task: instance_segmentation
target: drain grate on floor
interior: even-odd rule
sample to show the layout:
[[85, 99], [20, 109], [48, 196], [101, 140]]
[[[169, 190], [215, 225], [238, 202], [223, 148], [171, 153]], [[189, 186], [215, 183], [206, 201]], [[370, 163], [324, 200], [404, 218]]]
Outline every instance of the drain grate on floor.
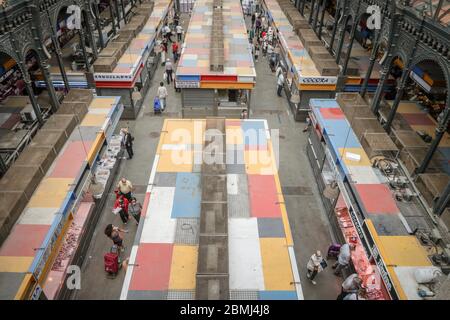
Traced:
[[160, 132], [150, 132], [149, 136], [152, 138], [159, 138], [160, 136]]
[[259, 300], [259, 291], [255, 290], [230, 290], [230, 300]]
[[167, 300], [195, 300], [195, 290], [170, 290], [168, 291]]
[[282, 187], [282, 189], [283, 195], [288, 196], [298, 196], [313, 195], [312, 189], [310, 187], [298, 186], [285, 186], [287, 187]]
[[197, 245], [199, 242], [199, 226], [200, 222], [198, 218], [178, 218], [176, 224], [176, 228], [174, 244], [180, 244]]

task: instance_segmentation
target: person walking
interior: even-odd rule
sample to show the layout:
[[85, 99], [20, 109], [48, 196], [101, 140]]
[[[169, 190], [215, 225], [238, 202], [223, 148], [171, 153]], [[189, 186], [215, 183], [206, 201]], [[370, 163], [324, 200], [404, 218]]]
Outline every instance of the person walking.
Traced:
[[163, 36], [164, 34], [167, 40], [172, 42], [173, 40], [171, 38], [172, 32], [170, 27], [167, 23], [163, 28]]
[[362, 287], [362, 280], [358, 275], [357, 273], [353, 273], [344, 280], [341, 286], [341, 293], [338, 295], [337, 300], [343, 300], [344, 297], [351, 293], [355, 293], [359, 291]]
[[256, 44], [255, 48], [255, 52], [254, 54], [255, 58], [255, 62], [258, 62], [258, 58], [260, 53], [260, 48], [259, 44]]
[[178, 42], [181, 42], [182, 41], [183, 27], [181, 25], [177, 25], [176, 28], [177, 38]]
[[316, 285], [316, 281], [314, 279], [318, 273], [322, 272], [323, 270], [321, 263], [323, 259], [323, 258], [320, 251], [319, 250], [311, 256], [307, 264], [307, 278], [311, 281], [313, 285]]
[[277, 78], [277, 95], [280, 97], [282, 97], [282, 90], [284, 86], [285, 79], [283, 73], [284, 72], [280, 72]]
[[167, 83], [170, 84], [173, 79], [172, 75], [173, 73], [173, 66], [170, 60], [170, 58], [167, 58], [165, 66], [165, 71], [167, 79]]
[[124, 177], [122, 177], [117, 186], [118, 192], [119, 190], [118, 196], [122, 195], [128, 200], [132, 199], [131, 198], [131, 193], [133, 189], [133, 186], [131, 182]]
[[142, 209], [142, 205], [137, 201], [135, 197], [133, 197], [132, 196], [131, 201], [128, 206], [128, 213], [131, 214], [136, 221], [137, 226], [138, 225], [140, 220], [140, 217]]
[[117, 214], [118, 212], [121, 219], [124, 224], [128, 224], [127, 223], [129, 219], [128, 209], [129, 203], [128, 199], [122, 195], [118, 198], [117, 198], [114, 204], [113, 209], [113, 213]]
[[356, 245], [347, 243], [341, 246], [337, 261], [336, 262], [332, 267], [335, 269], [334, 273], [336, 276], [340, 276], [341, 270], [348, 266], [349, 263], [351, 259], [351, 251], [355, 250], [355, 246]]
[[263, 38], [263, 44], [262, 46], [263, 56], [266, 57], [268, 46], [268, 44], [267, 39]]
[[132, 159], [134, 155], [133, 149], [133, 145], [134, 137], [129, 133], [128, 128], [124, 128], [123, 131], [123, 145], [126, 149], [130, 160], [131, 159]]
[[254, 30], [252, 27], [249, 31], [249, 41], [252, 42], [253, 42], [254, 34]]
[[260, 33], [261, 23], [261, 19], [259, 18], [257, 18], [255, 22], [255, 30], [257, 35], [261, 34]]
[[115, 226], [109, 223], [106, 227], [104, 232], [106, 236], [112, 240], [114, 245], [115, 245], [121, 250], [119, 251], [124, 251], [123, 240], [122, 233], [128, 233], [128, 230], [125, 230]]
[[256, 14], [254, 12], [251, 17], [251, 21], [252, 23], [251, 27], [253, 28], [253, 27], [255, 23], [256, 18]]
[[175, 26], [178, 26], [179, 24], [180, 17], [179, 16], [178, 12], [176, 12], [173, 19], [174, 21]]
[[167, 89], [165, 87], [163, 82], [160, 82], [160, 86], [159, 86], [157, 91], [158, 97], [160, 101], [161, 107], [161, 111], [165, 111], [164, 110], [166, 107], [166, 99], [168, 95]]
[[174, 61], [175, 64], [178, 60], [178, 53], [179, 47], [176, 41], [174, 42], [173, 42], [172, 46], [172, 50]]

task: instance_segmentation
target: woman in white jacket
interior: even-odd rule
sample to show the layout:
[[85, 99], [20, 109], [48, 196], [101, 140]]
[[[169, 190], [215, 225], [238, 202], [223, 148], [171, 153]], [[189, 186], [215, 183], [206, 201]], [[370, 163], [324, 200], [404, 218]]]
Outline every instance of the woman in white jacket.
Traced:
[[323, 258], [320, 251], [318, 251], [312, 255], [309, 260], [307, 264], [307, 275], [308, 279], [310, 279], [313, 285], [314, 284], [315, 286], [316, 282], [314, 280], [315, 276], [320, 272], [324, 270], [323, 269], [321, 263], [323, 259]]

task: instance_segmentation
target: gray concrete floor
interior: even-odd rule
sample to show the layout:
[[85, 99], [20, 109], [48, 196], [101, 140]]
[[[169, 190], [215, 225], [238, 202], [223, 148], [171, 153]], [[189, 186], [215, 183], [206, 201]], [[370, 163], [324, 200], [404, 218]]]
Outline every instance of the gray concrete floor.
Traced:
[[[307, 134], [302, 132], [305, 124], [294, 121], [284, 94], [282, 98], [276, 96], [276, 76], [271, 72], [266, 58], [261, 56], [256, 65], [257, 83], [252, 96], [250, 117], [267, 119], [270, 129], [279, 129], [280, 139], [280, 161], [279, 174], [282, 187], [296, 187], [294, 192], [285, 193], [285, 200], [294, 241], [294, 247], [305, 299], [335, 299], [340, 291], [341, 279], [334, 276], [330, 266], [316, 277], [317, 285], [312, 285], [306, 277], [306, 265], [312, 253], [320, 249], [324, 254], [332, 241], [329, 224], [325, 214], [306, 153]], [[142, 204], [164, 117], [181, 118], [181, 94], [175, 92], [172, 86], [167, 86], [169, 93], [167, 109], [161, 117], [153, 115], [153, 101], [160, 79], [155, 77], [142, 109], [135, 121], [120, 122], [119, 127], [129, 126], [135, 138], [134, 147], [135, 155], [132, 160], [123, 160], [116, 180], [123, 176], [131, 180], [136, 187], [136, 196]], [[75, 295], [74, 299], [119, 299], [125, 272], [121, 271], [116, 279], [108, 279], [103, 269], [103, 256], [112, 245], [111, 241], [103, 233], [104, 228], [109, 222], [122, 227], [121, 219], [111, 213], [114, 196], [113, 192], [103, 211], [88, 252], [88, 256], [82, 268], [82, 288]], [[127, 227], [129, 231], [124, 240], [126, 249], [122, 256], [125, 258], [129, 256], [136, 230], [135, 222], [129, 222]], [[156, 74], [162, 77], [163, 69], [160, 65]]]

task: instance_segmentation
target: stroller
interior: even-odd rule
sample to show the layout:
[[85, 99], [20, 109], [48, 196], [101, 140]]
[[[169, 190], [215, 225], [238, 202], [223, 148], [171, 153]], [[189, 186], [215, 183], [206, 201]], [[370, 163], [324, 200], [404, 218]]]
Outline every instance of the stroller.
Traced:
[[161, 114], [162, 109], [161, 108], [161, 102], [159, 98], [160, 97], [155, 97], [154, 102], [154, 114]]

